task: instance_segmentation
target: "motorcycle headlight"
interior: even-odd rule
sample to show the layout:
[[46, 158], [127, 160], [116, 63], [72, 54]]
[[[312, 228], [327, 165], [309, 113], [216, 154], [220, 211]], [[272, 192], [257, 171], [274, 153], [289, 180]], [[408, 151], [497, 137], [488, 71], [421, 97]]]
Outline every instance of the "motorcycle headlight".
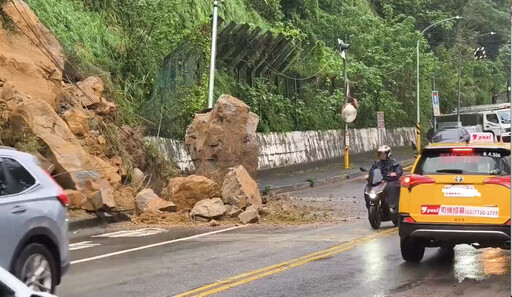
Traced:
[[371, 199], [375, 199], [377, 196], [377, 194], [373, 191], [372, 190], [369, 194], [369, 198]]

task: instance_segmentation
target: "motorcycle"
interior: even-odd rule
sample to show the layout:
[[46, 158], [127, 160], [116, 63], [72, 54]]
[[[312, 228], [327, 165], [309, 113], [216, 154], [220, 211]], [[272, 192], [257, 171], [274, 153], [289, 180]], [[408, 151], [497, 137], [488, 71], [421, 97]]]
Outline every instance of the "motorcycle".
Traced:
[[[374, 169], [369, 172], [367, 180], [367, 184], [364, 191], [365, 201], [369, 201], [369, 210], [368, 219], [370, 224], [373, 229], [379, 229], [382, 221], [391, 221], [396, 227], [398, 224], [398, 214], [397, 210], [392, 209], [386, 204], [386, 200], [384, 194], [384, 190], [387, 184], [386, 180], [384, 178], [380, 169]], [[361, 171], [366, 172], [365, 168], [361, 168]]]

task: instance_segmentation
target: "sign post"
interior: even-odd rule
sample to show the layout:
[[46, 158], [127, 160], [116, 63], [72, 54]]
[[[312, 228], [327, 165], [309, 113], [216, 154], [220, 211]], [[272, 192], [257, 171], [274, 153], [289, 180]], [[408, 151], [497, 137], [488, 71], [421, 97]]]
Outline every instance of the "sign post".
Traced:
[[379, 142], [377, 147], [381, 146], [382, 144], [382, 136], [383, 132], [385, 129], [385, 121], [384, 112], [377, 112], [377, 126], [378, 138], [378, 142]]
[[434, 131], [436, 131], [437, 121], [437, 117], [441, 115], [440, 111], [440, 107], [438, 91], [432, 91], [432, 101], [434, 120]]

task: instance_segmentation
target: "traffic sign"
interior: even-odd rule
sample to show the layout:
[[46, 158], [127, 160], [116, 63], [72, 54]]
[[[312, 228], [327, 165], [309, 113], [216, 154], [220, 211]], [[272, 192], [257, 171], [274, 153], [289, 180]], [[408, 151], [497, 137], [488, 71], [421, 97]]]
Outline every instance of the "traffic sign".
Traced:
[[384, 112], [377, 112], [377, 127], [380, 129], [384, 129], [385, 127], [385, 123]]
[[439, 98], [438, 91], [432, 91], [432, 98], [433, 110], [434, 116], [439, 116], [441, 115], [440, 110]]

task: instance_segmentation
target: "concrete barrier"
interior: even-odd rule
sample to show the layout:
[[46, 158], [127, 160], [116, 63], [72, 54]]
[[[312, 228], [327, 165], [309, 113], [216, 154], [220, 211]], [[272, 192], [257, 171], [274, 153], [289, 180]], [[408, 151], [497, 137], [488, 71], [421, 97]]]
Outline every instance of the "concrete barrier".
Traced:
[[[330, 130], [326, 131], [299, 131], [283, 133], [258, 133], [257, 137], [260, 144], [259, 169], [267, 169], [313, 162], [329, 159], [342, 157], [344, 154], [344, 132], [341, 130]], [[349, 129], [350, 141], [350, 149], [351, 153], [359, 153], [378, 149], [378, 145], [385, 144], [392, 146], [400, 146], [409, 145], [415, 138], [415, 132], [414, 128], [404, 128], [379, 130], [376, 128], [369, 128], [367, 129]], [[148, 137], [148, 140], [156, 143], [164, 153], [168, 157], [175, 161], [184, 173], [190, 173], [194, 171], [194, 166], [183, 141], [162, 138]]]

